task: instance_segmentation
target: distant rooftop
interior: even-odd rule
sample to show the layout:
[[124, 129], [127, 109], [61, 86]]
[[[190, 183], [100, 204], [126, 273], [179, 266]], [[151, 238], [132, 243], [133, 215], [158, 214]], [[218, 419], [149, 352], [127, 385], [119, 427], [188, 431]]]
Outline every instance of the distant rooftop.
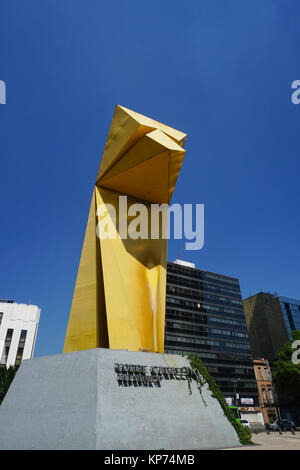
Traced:
[[190, 262], [185, 261], [178, 259], [177, 259], [172, 263], [176, 264], [192, 268], [195, 268], [195, 264]]
[[171, 263], [179, 265], [186, 267], [196, 269], [198, 269], [208, 274], [219, 276], [226, 278], [231, 279], [238, 282], [238, 278], [237, 278], [230, 276], [213, 272], [205, 270], [206, 269], [200, 268], [202, 269], [196, 268], [195, 264], [190, 262], [184, 261], [180, 259], [177, 259]]
[[280, 300], [278, 301], [300, 305], [300, 300], [298, 299], [287, 297], [282, 296], [279, 294], [275, 292], [273, 293], [267, 292], [263, 292], [261, 291], [256, 294], [254, 294], [244, 299], [245, 300], [246, 300], [257, 297], [258, 296], [264, 296], [266, 301], [267, 300], [273, 299], [276, 298]]
[[281, 302], [284, 302], [293, 304], [300, 305], [300, 300], [298, 299], [282, 296], [279, 295], [278, 297]]

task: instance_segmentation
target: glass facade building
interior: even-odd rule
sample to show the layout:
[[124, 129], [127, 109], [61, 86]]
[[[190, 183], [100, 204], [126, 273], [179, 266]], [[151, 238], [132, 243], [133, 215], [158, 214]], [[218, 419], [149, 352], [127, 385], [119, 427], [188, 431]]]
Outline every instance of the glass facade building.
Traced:
[[283, 297], [275, 294], [261, 292], [253, 296], [249, 297], [243, 301], [251, 348], [252, 354], [256, 357], [262, 357], [267, 358], [271, 362], [276, 360], [278, 350], [288, 341], [293, 339], [291, 333], [294, 330], [300, 330], [300, 301], [290, 298]]
[[236, 392], [241, 399], [253, 399], [253, 406], [258, 406], [258, 393], [251, 354], [239, 283], [238, 279], [198, 269], [191, 264], [180, 261], [168, 262], [167, 272], [165, 352], [169, 353], [180, 354], [189, 352], [197, 354], [203, 361], [226, 397], [234, 399]]
[[[300, 301], [298, 300], [264, 292], [260, 292], [257, 294], [249, 297], [243, 301], [251, 348], [252, 353], [255, 358], [262, 358], [267, 359], [270, 363], [272, 369], [278, 357], [278, 352], [285, 343], [292, 340], [292, 331], [296, 330], [300, 330]], [[300, 424], [300, 411], [299, 400], [284, 395], [277, 390], [281, 417], [291, 419], [299, 426]]]
[[279, 300], [283, 316], [289, 339], [292, 340], [291, 331], [296, 330], [300, 330], [300, 300], [297, 300], [280, 296], [278, 298]]

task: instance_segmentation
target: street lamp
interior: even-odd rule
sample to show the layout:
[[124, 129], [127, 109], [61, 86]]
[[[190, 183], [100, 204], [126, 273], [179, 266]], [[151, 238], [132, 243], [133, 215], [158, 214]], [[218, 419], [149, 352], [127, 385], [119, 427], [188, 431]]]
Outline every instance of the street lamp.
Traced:
[[238, 406], [238, 402], [237, 389], [237, 384], [240, 380], [240, 378], [233, 378], [232, 380], [234, 387], [235, 396], [234, 397], [235, 401], [235, 405]]

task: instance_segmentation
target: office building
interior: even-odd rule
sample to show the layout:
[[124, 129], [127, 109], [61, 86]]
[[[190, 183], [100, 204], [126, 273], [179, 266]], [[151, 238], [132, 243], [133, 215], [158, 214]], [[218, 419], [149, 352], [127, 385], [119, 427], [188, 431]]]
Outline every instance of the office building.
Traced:
[[300, 301], [268, 293], [261, 292], [244, 300], [243, 302], [252, 353], [254, 357], [263, 357], [271, 361], [275, 361], [278, 350], [288, 341], [292, 339], [291, 331], [296, 330], [300, 330]]
[[20, 365], [21, 361], [33, 357], [40, 315], [40, 310], [37, 306], [33, 305], [18, 304], [10, 300], [0, 300], [0, 366], [4, 366], [8, 367], [12, 365]]
[[260, 414], [258, 393], [250, 348], [239, 283], [238, 279], [194, 268], [194, 264], [177, 260], [173, 262], [168, 262], [167, 273], [165, 352], [179, 354], [191, 352], [197, 354], [203, 361], [219, 386], [225, 397], [234, 404], [238, 396], [237, 402], [241, 407], [241, 412], [245, 411], [248, 420], [261, 422], [262, 418]]

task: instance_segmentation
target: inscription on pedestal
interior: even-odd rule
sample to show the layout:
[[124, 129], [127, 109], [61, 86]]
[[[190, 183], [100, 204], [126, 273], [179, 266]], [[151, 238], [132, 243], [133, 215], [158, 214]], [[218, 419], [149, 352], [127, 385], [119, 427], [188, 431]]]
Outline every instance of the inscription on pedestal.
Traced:
[[127, 386], [131, 385], [140, 386], [160, 386], [162, 380], [187, 380], [193, 378], [193, 374], [191, 368], [187, 367], [178, 368], [174, 367], [150, 366], [115, 363], [115, 369], [116, 375], [119, 385]]

